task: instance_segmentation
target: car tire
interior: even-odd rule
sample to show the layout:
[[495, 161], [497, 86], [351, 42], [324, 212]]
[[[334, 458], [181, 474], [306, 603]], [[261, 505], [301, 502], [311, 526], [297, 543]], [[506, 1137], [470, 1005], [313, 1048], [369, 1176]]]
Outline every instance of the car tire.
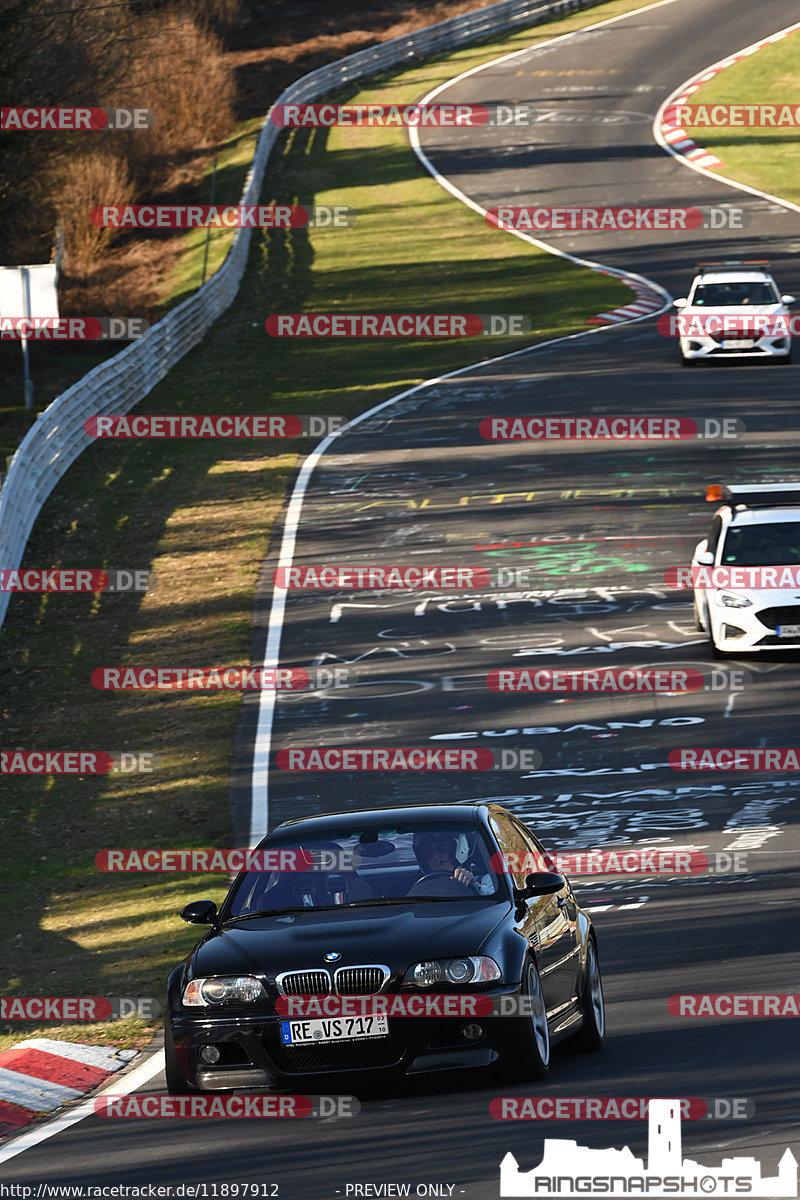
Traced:
[[192, 1094], [196, 1091], [187, 1081], [179, 1062], [174, 1044], [169, 1014], [167, 1014], [164, 1031], [165, 1074], [167, 1090], [170, 1095], [183, 1095]]
[[574, 1044], [578, 1049], [589, 1052], [599, 1051], [603, 1046], [605, 1031], [605, 1008], [602, 983], [595, 940], [590, 936], [588, 941], [586, 965], [581, 996], [581, 1005], [584, 1015], [584, 1020], [581, 1028], [574, 1038]]
[[545, 1003], [537, 968], [532, 959], [526, 959], [520, 989], [520, 997], [529, 999], [531, 1015], [519, 1017], [519, 1035], [510, 1072], [512, 1078], [521, 1080], [544, 1079], [549, 1072], [551, 1047]]
[[696, 630], [700, 632], [705, 632], [704, 627], [702, 622], [697, 604], [696, 597], [693, 600], [693, 609], [695, 625]]

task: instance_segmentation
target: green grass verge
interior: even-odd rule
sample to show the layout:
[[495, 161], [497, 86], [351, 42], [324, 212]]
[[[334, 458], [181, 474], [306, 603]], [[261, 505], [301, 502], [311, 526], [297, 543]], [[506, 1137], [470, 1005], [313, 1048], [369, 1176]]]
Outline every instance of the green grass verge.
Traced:
[[[796, 127], [739, 127], [722, 129], [703, 126], [686, 126], [687, 132], [696, 142], [716, 155], [723, 165], [716, 172], [767, 192], [800, 205], [800, 141]], [[794, 108], [800, 105], [800, 73], [797, 66], [800, 32], [796, 32], [726, 68], [691, 96], [691, 105], [718, 104], [786, 104]]]
[[[3, 748], [141, 750], [161, 755], [156, 775], [4, 779], [2, 890], [15, 913], [4, 934], [4, 995], [163, 995], [164, 976], [198, 936], [174, 915], [192, 897], [222, 898], [225, 880], [168, 875], [122, 876], [97, 872], [94, 857], [101, 848], [226, 846], [231, 840], [228, 779], [239, 697], [96, 692], [88, 680], [96, 666], [245, 665], [249, 659], [253, 586], [290, 478], [306, 445], [204, 442], [95, 443], [80, 458], [45, 505], [27, 549], [26, 566], [153, 567], [159, 580], [148, 595], [14, 597], [0, 639]], [[357, 413], [417, 381], [526, 344], [520, 339], [356, 342], [269, 340], [262, 325], [270, 311], [474, 310], [529, 313], [539, 340], [582, 329], [587, 317], [631, 299], [627, 288], [494, 231], [420, 172], [401, 132], [333, 130], [326, 134], [286, 136], [272, 162], [263, 202], [302, 200], [351, 204], [360, 214], [353, 230], [270, 232], [255, 239], [238, 299], [205, 339], [136, 410], [143, 413]], [[618, 0], [491, 45], [463, 50], [449, 60], [421, 64], [354, 97], [358, 101], [404, 102], [417, 98], [437, 83], [499, 54], [643, 5], [635, 0]], [[135, 1022], [57, 1029], [58, 1036], [136, 1042]], [[23, 1036], [54, 1036], [54, 1026], [21, 1026], [0, 1024], [0, 1049]], [[145, 1041], [152, 1027], [140, 1022], [138, 1037]]]

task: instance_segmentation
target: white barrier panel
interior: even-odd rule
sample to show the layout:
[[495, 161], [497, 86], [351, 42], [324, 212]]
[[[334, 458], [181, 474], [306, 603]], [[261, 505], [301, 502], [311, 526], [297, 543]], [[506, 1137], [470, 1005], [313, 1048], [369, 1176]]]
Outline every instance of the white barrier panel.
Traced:
[[[122, 414], [132, 409], [205, 334], [214, 321], [229, 307], [238, 290], [247, 260], [251, 229], [237, 229], [224, 263], [211, 279], [130, 345], [82, 377], [41, 414], [16, 451], [0, 494], [0, 567], [18, 569], [35, 519], [57, 482], [92, 440], [83, 430], [84, 419], [96, 414]], [[311, 72], [293, 83], [276, 99], [276, 105], [312, 101], [349, 83], [409, 61], [433, 55], [565, 12], [594, 6], [603, 0], [502, 0], [498, 3], [361, 51]], [[281, 130], [266, 116], [239, 204], [258, 204], [264, 171], [269, 154]], [[0, 593], [0, 627], [4, 619], [11, 593]]]

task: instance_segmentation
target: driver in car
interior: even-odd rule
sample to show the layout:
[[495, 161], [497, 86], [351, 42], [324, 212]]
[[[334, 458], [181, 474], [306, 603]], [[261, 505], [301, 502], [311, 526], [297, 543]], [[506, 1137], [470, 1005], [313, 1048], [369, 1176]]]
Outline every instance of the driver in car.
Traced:
[[466, 836], [441, 832], [423, 832], [416, 832], [413, 839], [413, 850], [422, 872], [420, 878], [433, 873], [446, 874], [472, 891], [488, 894], [494, 891], [494, 881], [488, 873], [477, 880], [475, 875], [465, 864], [469, 854], [468, 842]]

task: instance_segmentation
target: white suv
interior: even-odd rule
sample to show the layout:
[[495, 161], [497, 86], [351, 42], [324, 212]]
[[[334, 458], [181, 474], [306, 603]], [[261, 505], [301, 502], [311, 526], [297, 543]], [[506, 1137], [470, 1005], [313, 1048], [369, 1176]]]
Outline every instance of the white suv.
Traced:
[[[709, 314], [749, 318], [756, 316], [789, 316], [788, 307], [796, 301], [794, 296], [780, 293], [772, 276], [765, 268], [770, 265], [764, 260], [729, 260], [716, 263], [706, 262], [697, 264], [698, 272], [693, 279], [688, 298], [674, 299], [674, 307], [680, 311], [682, 320], [687, 317], [708, 318]], [[784, 363], [791, 362], [791, 336], [758, 336], [748, 337], [734, 331], [733, 337], [723, 332], [680, 337], [679, 341], [682, 366], [693, 366], [701, 360], [731, 358], [772, 358]]]
[[[800, 582], [800, 483], [768, 484], [724, 488], [725, 502], [716, 510], [708, 537], [696, 545], [692, 561], [694, 588], [694, 610], [698, 628], [706, 632], [716, 654], [770, 650], [779, 647], [800, 648], [800, 586], [782, 586], [794, 577]], [[709, 489], [709, 499], [723, 499], [723, 489], [715, 486]]]

